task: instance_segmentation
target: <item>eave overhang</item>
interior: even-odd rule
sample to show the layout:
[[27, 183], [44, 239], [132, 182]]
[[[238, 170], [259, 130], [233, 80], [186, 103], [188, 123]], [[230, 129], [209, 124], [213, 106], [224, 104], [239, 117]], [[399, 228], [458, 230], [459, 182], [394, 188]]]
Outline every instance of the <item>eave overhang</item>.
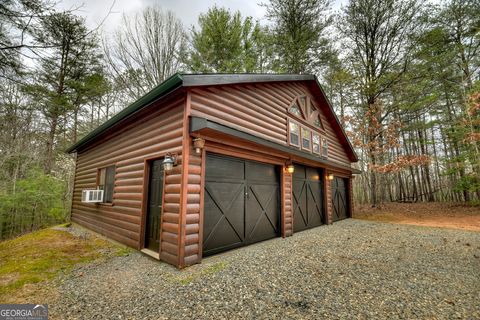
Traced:
[[294, 156], [316, 162], [319, 166], [336, 168], [342, 170], [348, 171], [354, 174], [362, 173], [360, 171], [354, 168], [336, 163], [307, 152], [302, 151], [297, 148], [292, 147], [276, 143], [236, 129], [201, 117], [190, 117], [190, 134], [208, 135], [209, 132], [213, 132], [256, 144], [260, 146], [276, 150], [281, 153]]

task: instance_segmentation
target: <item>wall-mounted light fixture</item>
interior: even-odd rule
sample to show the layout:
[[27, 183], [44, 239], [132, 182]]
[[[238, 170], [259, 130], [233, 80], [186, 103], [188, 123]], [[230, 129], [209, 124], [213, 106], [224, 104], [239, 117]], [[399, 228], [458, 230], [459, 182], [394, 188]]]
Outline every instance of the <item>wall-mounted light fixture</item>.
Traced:
[[162, 163], [163, 169], [166, 173], [169, 173], [177, 163], [177, 154], [175, 154], [167, 153]]
[[193, 143], [196, 155], [197, 154], [201, 154], [202, 150], [203, 149], [205, 144], [205, 140], [201, 138], [195, 138], [193, 141]]
[[285, 169], [287, 173], [291, 174], [294, 173], [294, 166], [292, 162], [288, 162], [286, 165]]
[[329, 174], [327, 177], [327, 180], [332, 181], [334, 179], [334, 175], [333, 174]]

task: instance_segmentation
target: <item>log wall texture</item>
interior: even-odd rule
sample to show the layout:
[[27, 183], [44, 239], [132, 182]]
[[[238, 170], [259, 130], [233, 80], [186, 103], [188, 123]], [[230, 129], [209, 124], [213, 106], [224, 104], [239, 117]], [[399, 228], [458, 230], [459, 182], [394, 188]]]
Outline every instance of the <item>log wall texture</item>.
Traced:
[[293, 235], [293, 224], [292, 189], [292, 174], [286, 173], [285, 170], [285, 166], [282, 168], [283, 172], [283, 203], [284, 217], [284, 221], [281, 222], [283, 225], [284, 230], [283, 235], [285, 237]]
[[320, 111], [320, 116], [325, 129], [323, 136], [327, 137], [329, 145], [329, 161], [345, 166], [350, 166], [350, 161], [344, 147], [337, 136], [341, 133], [334, 130], [326, 115], [328, 105], [315, 98], [308, 86], [301, 82], [291, 82], [287, 83], [261, 83], [221, 86], [196, 87], [191, 89], [191, 115], [208, 119], [257, 136], [280, 144], [287, 145], [287, 109], [298, 95], [309, 95], [312, 99], [313, 103]]
[[192, 265], [201, 261], [201, 245], [202, 233], [200, 221], [203, 212], [202, 208], [203, 202], [203, 175], [202, 158], [204, 157], [204, 153], [200, 155], [195, 154], [192, 145], [192, 139], [188, 139], [189, 156], [189, 160], [186, 172], [186, 181], [187, 181], [184, 213], [185, 217], [185, 226], [183, 234], [184, 238], [184, 249], [183, 262], [182, 266]]
[[333, 222], [333, 214], [332, 185], [332, 181], [328, 179], [328, 175], [331, 173], [327, 171], [325, 173], [324, 184], [325, 196], [324, 194], [326, 213], [326, 224], [332, 224]]
[[[298, 95], [309, 95], [319, 111], [326, 131], [322, 133], [329, 141], [329, 160], [333, 165], [350, 166], [350, 160], [338, 136], [341, 132], [335, 132], [326, 115], [328, 106], [322, 100], [313, 98], [313, 93], [304, 82], [285, 83], [263, 83], [219, 86], [193, 87], [154, 103], [100, 137], [85, 149], [78, 152], [77, 157], [72, 207], [72, 221], [134, 248], [143, 249], [143, 238], [148, 192], [148, 165], [152, 160], [164, 157], [167, 152], [178, 154], [178, 163], [170, 173], [165, 173], [159, 256], [161, 260], [180, 267], [199, 263], [202, 257], [205, 150], [284, 166], [290, 155], [286, 153], [279, 154], [272, 150], [230, 137], [206, 137], [207, 143], [201, 154], [196, 154], [193, 148], [193, 139], [189, 131], [190, 116], [202, 117], [283, 145], [287, 145], [287, 108]], [[95, 189], [97, 185], [97, 173], [99, 168], [116, 165], [113, 204], [90, 204], [81, 202], [82, 189]], [[282, 172], [282, 236], [293, 235], [292, 190], [292, 175]], [[328, 223], [332, 223], [332, 208], [331, 181], [325, 179], [325, 205]], [[306, 164], [315, 166], [317, 162], [310, 160]], [[331, 166], [327, 165], [326, 176]], [[353, 204], [350, 198], [351, 209]]]
[[[130, 127], [117, 135], [113, 134], [86, 150], [78, 152], [77, 157], [72, 207], [72, 221], [80, 224], [131, 247], [141, 249], [143, 241], [142, 226], [144, 199], [148, 194], [144, 189], [144, 181], [148, 180], [146, 166], [148, 159], [161, 158], [168, 152], [179, 154], [181, 160], [183, 133], [183, 121], [185, 100], [184, 96], [177, 97], [168, 101], [159, 102], [148, 108], [141, 119], [122, 127]], [[170, 263], [177, 263], [178, 259], [179, 202], [181, 165], [177, 171], [165, 177], [165, 200], [162, 227], [161, 258]], [[97, 172], [99, 168], [105, 167], [115, 165], [115, 184], [112, 204], [90, 204], [81, 202], [81, 194], [83, 189], [95, 189], [97, 185]]]
[[353, 177], [350, 177], [348, 180], [348, 201], [349, 207], [348, 209], [349, 217], [353, 218], [354, 210], [353, 193]]
[[170, 173], [165, 173], [163, 208], [161, 218], [160, 259], [174, 265], [178, 265], [180, 260], [180, 255], [179, 251], [181, 238], [180, 231], [182, 182], [182, 156], [178, 150], [179, 155], [178, 164]]

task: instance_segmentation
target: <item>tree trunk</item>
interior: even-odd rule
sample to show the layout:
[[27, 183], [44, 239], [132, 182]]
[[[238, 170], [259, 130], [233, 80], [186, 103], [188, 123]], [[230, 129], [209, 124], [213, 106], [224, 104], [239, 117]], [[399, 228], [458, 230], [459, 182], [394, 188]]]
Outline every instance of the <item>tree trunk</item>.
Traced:
[[74, 113], [74, 122], [73, 126], [72, 141], [73, 139], [72, 143], [74, 144], [77, 142], [78, 128], [78, 108], [75, 108]]
[[50, 174], [52, 169], [54, 158], [54, 148], [56, 129], [57, 131], [58, 118], [59, 117], [55, 116], [51, 118], [51, 123], [47, 141], [46, 144], [46, 157], [44, 163], [44, 170], [45, 174]]
[[[370, 175], [370, 200], [372, 208], [377, 206], [377, 202], [376, 183], [377, 181], [376, 176], [376, 172], [373, 170], [371, 170]], [[371, 150], [370, 153], [371, 164], [376, 166], [376, 160], [375, 155]]]

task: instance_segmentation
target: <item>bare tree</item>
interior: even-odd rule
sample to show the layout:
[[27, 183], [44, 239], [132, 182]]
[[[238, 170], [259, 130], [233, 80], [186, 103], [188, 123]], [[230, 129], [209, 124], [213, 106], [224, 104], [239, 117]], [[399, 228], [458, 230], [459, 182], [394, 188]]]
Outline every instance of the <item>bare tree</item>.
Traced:
[[186, 50], [187, 37], [181, 22], [171, 11], [164, 12], [158, 7], [149, 7], [132, 16], [124, 15], [122, 19], [122, 27], [116, 31], [111, 42], [105, 39], [104, 44], [105, 55], [114, 77], [120, 82], [128, 93], [132, 101], [138, 98], [179, 70], [182, 66], [180, 54]]
[[[383, 124], [392, 110], [388, 110], [388, 104], [383, 103], [382, 99], [391, 87], [399, 81], [407, 69], [409, 61], [411, 47], [408, 42], [419, 25], [422, 0], [351, 0], [343, 10], [338, 23], [339, 28], [345, 39], [353, 71], [360, 89], [360, 94], [363, 106], [362, 110], [363, 116], [367, 122], [366, 129], [367, 133], [366, 140], [369, 149], [367, 153], [371, 166], [377, 166], [379, 159], [378, 146], [382, 144]], [[377, 179], [375, 171], [371, 170], [370, 177], [371, 202], [374, 207], [377, 203]]]

